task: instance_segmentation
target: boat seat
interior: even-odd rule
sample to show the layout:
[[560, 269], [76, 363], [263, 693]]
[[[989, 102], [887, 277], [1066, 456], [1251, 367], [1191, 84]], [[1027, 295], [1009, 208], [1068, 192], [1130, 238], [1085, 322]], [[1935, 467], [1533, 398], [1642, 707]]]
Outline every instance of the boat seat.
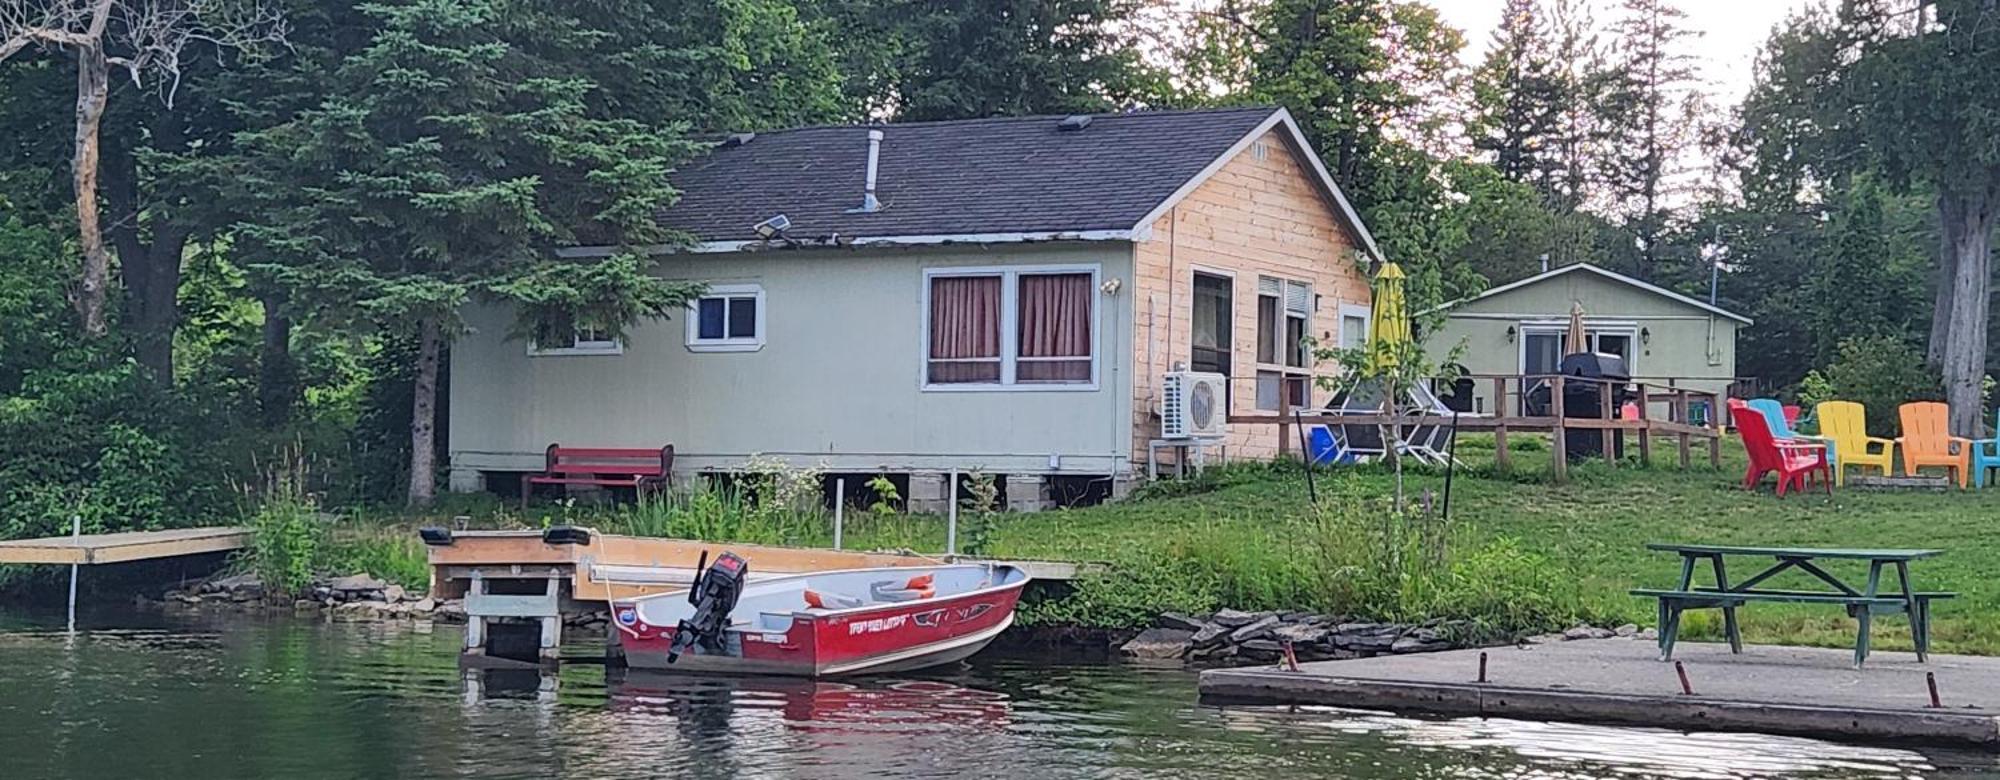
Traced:
[[934, 575], [928, 574], [907, 579], [901, 582], [889, 581], [877, 582], [871, 585], [870, 592], [875, 601], [885, 603], [892, 603], [927, 599], [934, 596]]
[[843, 609], [863, 606], [866, 602], [858, 598], [841, 594], [805, 589], [802, 594], [808, 609]]

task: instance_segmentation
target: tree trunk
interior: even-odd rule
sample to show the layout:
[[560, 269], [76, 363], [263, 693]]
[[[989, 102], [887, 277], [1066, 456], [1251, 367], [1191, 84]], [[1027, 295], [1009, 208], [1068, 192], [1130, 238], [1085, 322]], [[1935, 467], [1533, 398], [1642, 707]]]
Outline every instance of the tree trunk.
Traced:
[[284, 295], [278, 292], [269, 292], [260, 296], [264, 312], [259, 367], [258, 399], [263, 424], [270, 429], [279, 428], [290, 422], [298, 398], [297, 365], [288, 347], [293, 323], [284, 313]]
[[105, 309], [110, 271], [110, 256], [103, 239], [97, 190], [100, 152], [100, 126], [108, 99], [108, 64], [101, 38], [78, 48], [78, 89], [76, 103], [75, 151], [72, 169], [83, 266], [80, 283], [73, 302], [86, 334], [95, 337], [107, 333]]
[[[1944, 354], [1951, 317], [1953, 298], [1953, 280], [1956, 268], [1956, 250], [1954, 244], [1954, 231], [1941, 223], [1939, 232], [1940, 243], [1933, 315], [1926, 350], [1926, 364], [1934, 372], [1942, 372]], [[1940, 196], [1940, 213], [1944, 214], [1943, 196]]]
[[425, 317], [419, 324], [419, 351], [414, 381], [411, 428], [412, 442], [408, 504], [414, 507], [427, 506], [435, 498], [435, 415], [441, 344], [440, 327], [436, 317]]
[[[116, 133], [105, 146], [102, 181], [105, 205], [113, 217], [105, 232], [116, 251], [124, 289], [125, 315], [121, 330], [132, 339], [134, 357], [159, 385], [171, 385], [174, 377], [174, 336], [179, 322], [178, 291], [190, 229], [174, 220], [163, 197], [147, 202], [141, 191], [136, 153], [120, 144]], [[180, 145], [181, 128], [170, 116], [145, 128], [155, 148], [174, 149]]]
[[1991, 285], [1990, 248], [1996, 206], [2000, 206], [1999, 180], [1964, 191], [1939, 195], [1941, 225], [1951, 241], [1953, 262], [1949, 282], [1951, 301], [1942, 355], [1942, 374], [1946, 399], [1950, 407], [1950, 425], [1953, 435], [1978, 438], [1983, 414], [1982, 391], [1985, 377]]

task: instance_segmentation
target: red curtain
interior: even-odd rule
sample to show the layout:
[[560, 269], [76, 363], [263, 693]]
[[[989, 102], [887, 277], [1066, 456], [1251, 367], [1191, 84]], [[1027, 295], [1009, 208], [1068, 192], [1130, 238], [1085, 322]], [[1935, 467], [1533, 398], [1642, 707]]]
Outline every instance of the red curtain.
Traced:
[[[1091, 380], [1091, 321], [1092, 287], [1090, 274], [1024, 275], [1019, 276], [1019, 360], [1015, 380], [1022, 382], [1087, 382]], [[1076, 358], [1069, 360], [1052, 360], [1048, 358]]]
[[1000, 381], [1001, 276], [963, 276], [959, 277], [935, 277], [931, 280], [928, 382], [933, 383], [994, 383]]

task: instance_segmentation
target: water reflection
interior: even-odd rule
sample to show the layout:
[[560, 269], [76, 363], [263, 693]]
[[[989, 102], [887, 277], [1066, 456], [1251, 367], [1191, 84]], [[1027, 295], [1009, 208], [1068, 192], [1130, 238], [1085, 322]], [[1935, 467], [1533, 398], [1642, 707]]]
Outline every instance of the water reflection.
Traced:
[[0, 617], [0, 657], [0, 755], [9, 756], [0, 778], [503, 776], [569, 778], [637, 777], [868, 778], [956, 777], [1091, 778], [1335, 777], [1340, 778], [1915, 778], [1988, 776], [1996, 765], [1984, 754], [1864, 747], [1755, 735], [1700, 734], [1503, 720], [1419, 719], [1317, 707], [1197, 707], [1192, 674], [1167, 670], [996, 656], [920, 675], [847, 681], [696, 677], [567, 664], [551, 674], [535, 669], [463, 669], [456, 664], [457, 628], [390, 623], [359, 625], [313, 620], [138, 615], [93, 623], [131, 628], [83, 632], [72, 641], [52, 623]]

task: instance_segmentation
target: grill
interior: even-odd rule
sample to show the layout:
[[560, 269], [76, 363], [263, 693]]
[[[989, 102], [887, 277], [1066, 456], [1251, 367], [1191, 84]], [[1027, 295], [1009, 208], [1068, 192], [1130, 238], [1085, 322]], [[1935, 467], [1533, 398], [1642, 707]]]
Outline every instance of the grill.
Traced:
[[[1583, 419], [1617, 419], [1624, 404], [1636, 397], [1626, 360], [1619, 355], [1606, 353], [1574, 353], [1564, 357], [1558, 370], [1564, 377], [1595, 381], [1564, 381], [1563, 417]], [[1569, 429], [1565, 432], [1567, 457], [1571, 462], [1603, 456], [1604, 438], [1599, 430]], [[1551, 384], [1545, 380], [1528, 393], [1528, 413], [1535, 416], [1552, 415]], [[1615, 457], [1622, 457], [1624, 437], [1621, 430], [1612, 437]], [[1600, 385], [1610, 383], [1612, 388], [1609, 409], [1604, 406]]]

